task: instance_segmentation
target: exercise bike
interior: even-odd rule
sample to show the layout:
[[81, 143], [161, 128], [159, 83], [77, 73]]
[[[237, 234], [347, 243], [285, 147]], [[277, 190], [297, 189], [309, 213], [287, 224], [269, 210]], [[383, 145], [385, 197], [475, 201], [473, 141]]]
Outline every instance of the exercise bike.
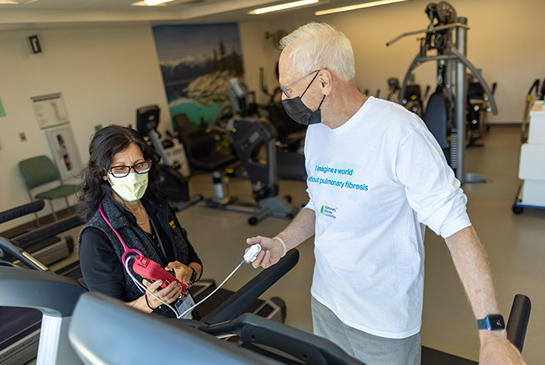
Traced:
[[399, 85], [399, 79], [395, 78], [390, 78], [387, 80], [388, 86], [388, 92], [386, 100], [400, 103], [407, 109], [420, 117], [423, 117], [424, 102], [428, 95], [430, 88], [429, 84], [427, 87], [424, 94], [422, 96], [420, 85], [412, 83], [405, 85], [404, 95], [400, 95], [401, 89]]
[[[466, 105], [467, 105], [467, 126], [466, 130], [467, 134], [466, 141], [466, 147], [483, 147], [483, 144], [474, 143], [490, 129], [487, 119], [487, 115], [491, 110], [489, 102], [489, 98], [479, 82], [475, 79], [473, 75], [468, 74], [468, 85]], [[493, 96], [497, 87], [497, 83], [493, 83], [491, 91]]]
[[540, 92], [538, 92], [540, 81], [539, 79], [536, 79], [531, 86], [526, 97], [526, 101], [523, 116], [521, 127], [521, 143], [526, 143], [528, 139], [529, 125], [530, 117], [530, 113], [533, 103], [534, 97], [533, 93], [535, 93], [535, 100], [544, 100], [545, 94], [545, 78], [543, 81], [542, 86]]
[[136, 123], [138, 132], [147, 137], [150, 143], [161, 156], [161, 164], [159, 167], [163, 180], [163, 185], [167, 193], [167, 196], [170, 206], [177, 211], [181, 211], [194, 205], [204, 198], [199, 195], [190, 196], [188, 183], [183, 174], [188, 175], [187, 161], [184, 152], [183, 148], [176, 140], [170, 139], [161, 140], [161, 135], [157, 129], [160, 119], [160, 108], [156, 105], [149, 105], [137, 109]]
[[[273, 125], [277, 133], [277, 165], [277, 176], [281, 179], [299, 181], [306, 181], [307, 176], [305, 166], [303, 148], [307, 127], [293, 121], [286, 112], [281, 102], [282, 92], [278, 85], [271, 93], [264, 82], [264, 69], [260, 67], [260, 86], [261, 90], [269, 99], [267, 104], [258, 108], [263, 116]], [[275, 67], [276, 80], [279, 78], [278, 61]], [[245, 116], [252, 116], [252, 112], [248, 111]]]
[[[277, 169], [276, 130], [270, 122], [260, 119], [246, 117], [250, 105], [248, 92], [244, 85], [237, 81], [233, 81], [229, 90], [232, 105], [237, 114], [228, 120], [226, 127], [231, 141], [230, 150], [224, 153], [216, 149], [216, 141], [204, 130], [193, 125], [185, 115], [180, 114], [173, 117], [178, 132], [177, 137], [183, 146], [191, 169], [200, 172], [211, 173], [214, 187], [214, 197], [206, 199], [201, 205], [210, 208], [245, 213], [253, 215], [247, 220], [250, 225], [255, 225], [265, 218], [270, 216], [288, 219], [292, 219], [296, 214], [298, 210], [290, 205], [290, 197], [279, 197]], [[254, 202], [243, 202], [227, 193], [224, 172], [228, 168], [233, 170], [235, 165], [250, 180]]]

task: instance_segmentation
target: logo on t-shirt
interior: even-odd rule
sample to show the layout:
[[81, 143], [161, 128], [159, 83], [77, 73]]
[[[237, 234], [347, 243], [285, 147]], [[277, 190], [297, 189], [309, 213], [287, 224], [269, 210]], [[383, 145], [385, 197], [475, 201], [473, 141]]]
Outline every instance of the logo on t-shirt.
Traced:
[[320, 211], [321, 214], [328, 217], [335, 219], [336, 219], [336, 215], [337, 208], [330, 207], [325, 205], [322, 205]]

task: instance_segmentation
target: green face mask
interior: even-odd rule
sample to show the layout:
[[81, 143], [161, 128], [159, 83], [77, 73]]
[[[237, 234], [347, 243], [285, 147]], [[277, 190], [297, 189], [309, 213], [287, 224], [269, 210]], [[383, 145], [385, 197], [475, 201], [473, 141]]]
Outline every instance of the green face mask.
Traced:
[[110, 172], [109, 176], [110, 184], [113, 190], [124, 200], [129, 202], [138, 200], [142, 198], [147, 188], [148, 182], [148, 173], [142, 174], [130, 173], [126, 176], [121, 178], [116, 178]]

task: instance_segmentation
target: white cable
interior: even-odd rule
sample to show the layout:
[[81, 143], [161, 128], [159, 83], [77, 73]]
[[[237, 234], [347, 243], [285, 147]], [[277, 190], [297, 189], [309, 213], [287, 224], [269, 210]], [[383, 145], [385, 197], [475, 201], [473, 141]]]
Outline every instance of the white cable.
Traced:
[[177, 317], [179, 319], [191, 311], [210, 297], [218, 290], [222, 287], [227, 280], [240, 268], [245, 261], [244, 259], [219, 286], [207, 296], [202, 300], [196, 304], [185, 311]]
[[[177, 310], [173, 307], [165, 302], [150, 291], [141, 283], [134, 277], [128, 267], [129, 258], [127, 257], [126, 261], [124, 262], [124, 266], [127, 272], [131, 278], [140, 289], [150, 294], [155, 298], [171, 309], [175, 314], [177, 319], [183, 318], [186, 314], [190, 312], [205, 301], [220, 289], [231, 276], [247, 261], [244, 258], [240, 263], [224, 280], [221, 284], [202, 300], [186, 310], [179, 315]], [[258, 251], [260, 251], [260, 246]]]
[[126, 260], [124, 266], [127, 272], [136, 285], [137, 285], [144, 294], [145, 296], [145, 292], [146, 292], [150, 294], [155, 298], [172, 310], [177, 318], [179, 318], [178, 315], [178, 311], [173, 307], [165, 302], [153, 293], [150, 291], [141, 283], [135, 278], [128, 267], [129, 256]]

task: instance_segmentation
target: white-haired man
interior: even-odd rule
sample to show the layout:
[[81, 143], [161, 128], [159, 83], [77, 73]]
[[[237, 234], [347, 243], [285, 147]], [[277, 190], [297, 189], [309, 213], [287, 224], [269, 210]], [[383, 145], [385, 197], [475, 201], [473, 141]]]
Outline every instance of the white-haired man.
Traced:
[[500, 316], [486, 255], [466, 213], [466, 197], [434, 138], [420, 119], [397, 104], [365, 96], [354, 86], [355, 62], [350, 42], [342, 33], [324, 23], [309, 23], [282, 39], [279, 66], [279, 75], [285, 111], [297, 122], [309, 125], [305, 142], [305, 154], [309, 202], [286, 229], [273, 238], [259, 236], [247, 239], [249, 245], [259, 243], [264, 249], [252, 265], [268, 267], [276, 263], [286, 252], [314, 235], [316, 260], [311, 291], [314, 332], [333, 341], [347, 352], [370, 364], [419, 364], [421, 355], [420, 332], [423, 300], [424, 240], [424, 225], [444, 237], [479, 323], [492, 323], [493, 330], [480, 330], [481, 349], [480, 364], [524, 363], [520, 353], [507, 339], [502, 322], [495, 328]]

